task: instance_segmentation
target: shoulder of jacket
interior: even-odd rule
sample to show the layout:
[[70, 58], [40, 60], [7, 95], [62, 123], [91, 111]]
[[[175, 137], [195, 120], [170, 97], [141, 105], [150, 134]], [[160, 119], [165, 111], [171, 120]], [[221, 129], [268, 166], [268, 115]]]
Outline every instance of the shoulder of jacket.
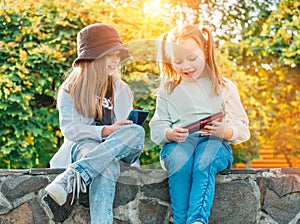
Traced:
[[225, 77], [223, 78], [225, 82], [225, 87], [231, 89], [232, 88], [236, 89], [237, 87], [235, 83], [231, 80], [228, 78]]
[[119, 78], [115, 78], [114, 80], [114, 84], [116, 88], [116, 89], [120, 89], [125, 87], [125, 88], [129, 86], [123, 81], [123, 80]]

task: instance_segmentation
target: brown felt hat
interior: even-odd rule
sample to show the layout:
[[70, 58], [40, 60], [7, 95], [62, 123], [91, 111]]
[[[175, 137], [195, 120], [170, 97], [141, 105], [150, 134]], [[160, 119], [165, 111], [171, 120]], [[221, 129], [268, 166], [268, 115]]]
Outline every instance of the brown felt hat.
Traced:
[[116, 50], [120, 50], [121, 62], [125, 59], [130, 56], [128, 50], [124, 47], [118, 32], [115, 28], [110, 25], [104, 24], [100, 24], [96, 24], [88, 25], [81, 30], [77, 35], [77, 53], [78, 57], [73, 61], [73, 66], [76, 67], [78, 62], [82, 60], [94, 60], [102, 57]]

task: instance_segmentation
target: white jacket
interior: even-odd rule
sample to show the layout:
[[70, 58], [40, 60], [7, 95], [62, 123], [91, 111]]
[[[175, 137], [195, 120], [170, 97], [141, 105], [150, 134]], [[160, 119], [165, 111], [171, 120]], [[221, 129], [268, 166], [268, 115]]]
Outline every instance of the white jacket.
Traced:
[[154, 115], [150, 121], [151, 140], [157, 144], [163, 145], [169, 142], [166, 136], [166, 132], [177, 126], [181, 125], [185, 126], [214, 113], [221, 111], [225, 114], [225, 120], [228, 127], [232, 128], [233, 132], [233, 136], [228, 141], [233, 144], [238, 144], [250, 139], [250, 132], [248, 126], [249, 120], [241, 102], [237, 87], [233, 82], [226, 78], [225, 87], [220, 87], [220, 95], [211, 95], [211, 87], [212, 84], [210, 79], [206, 77], [195, 81], [190, 81], [184, 80], [177, 86], [172, 94], [168, 94], [163, 90], [160, 91], [156, 100], [156, 109]]
[[[78, 113], [75, 108], [69, 93], [63, 90], [65, 88], [60, 88], [57, 99], [57, 105], [59, 112], [59, 116], [60, 128], [64, 137], [64, 142], [57, 153], [53, 157], [50, 162], [50, 168], [67, 168], [71, 162], [71, 151], [72, 145], [76, 142], [87, 138], [94, 139], [102, 143], [102, 128], [105, 126], [98, 126], [94, 125], [95, 120], [90, 118], [85, 117]], [[114, 99], [114, 109], [115, 115], [117, 120], [121, 120], [126, 119], [132, 109], [133, 101], [132, 93], [130, 89], [127, 84], [120, 80], [115, 80]]]

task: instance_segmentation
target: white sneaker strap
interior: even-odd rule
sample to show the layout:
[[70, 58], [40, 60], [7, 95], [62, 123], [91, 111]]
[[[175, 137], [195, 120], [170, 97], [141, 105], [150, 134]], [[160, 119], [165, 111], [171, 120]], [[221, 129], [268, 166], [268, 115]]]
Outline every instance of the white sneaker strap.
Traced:
[[[75, 191], [77, 194], [77, 199], [79, 199], [80, 191], [84, 193], [88, 192], [87, 191], [87, 188], [85, 183], [78, 172], [74, 171], [74, 175], [68, 177], [68, 190], [69, 194], [70, 192], [74, 193], [72, 195], [71, 205], [73, 204], [75, 196]], [[71, 182], [73, 182], [73, 186], [71, 186]], [[77, 184], [77, 188], [76, 186]]]

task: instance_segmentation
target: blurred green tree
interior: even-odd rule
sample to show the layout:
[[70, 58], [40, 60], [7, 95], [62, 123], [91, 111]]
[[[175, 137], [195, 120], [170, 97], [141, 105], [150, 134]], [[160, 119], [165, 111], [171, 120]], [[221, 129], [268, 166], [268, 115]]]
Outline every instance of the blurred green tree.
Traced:
[[[225, 0], [176, 1], [172, 0], [111, 1], [57, 0], [48, 1], [44, 0], [2, 0], [0, 4], [0, 58], [1, 62], [0, 85], [0, 134], [0, 168], [14, 168], [47, 167], [50, 159], [62, 143], [62, 135], [59, 129], [58, 118], [55, 102], [57, 89], [63, 80], [63, 75], [70, 67], [76, 55], [76, 34], [82, 27], [95, 22], [110, 23], [118, 29], [124, 42], [133, 54], [133, 59], [122, 68], [123, 77], [133, 90], [135, 97], [134, 107], [151, 110], [152, 117], [155, 107], [155, 89], [159, 83], [158, 77], [159, 73], [156, 64], [156, 39], [163, 33], [179, 23], [185, 22], [208, 26], [213, 30], [218, 49], [217, 60], [224, 75], [230, 78], [238, 85], [241, 97], [250, 120], [251, 140], [234, 147], [235, 162], [249, 163], [258, 156], [258, 151], [262, 144], [272, 144], [276, 153], [284, 153], [288, 159], [299, 154], [299, 110], [300, 93], [299, 88], [299, 29], [299, 3], [295, 0], [268, 0], [264, 1], [254, 0], [234, 2]], [[148, 121], [145, 126], [147, 132], [145, 149], [140, 162], [146, 167], [159, 167], [159, 147], [150, 142]]]

